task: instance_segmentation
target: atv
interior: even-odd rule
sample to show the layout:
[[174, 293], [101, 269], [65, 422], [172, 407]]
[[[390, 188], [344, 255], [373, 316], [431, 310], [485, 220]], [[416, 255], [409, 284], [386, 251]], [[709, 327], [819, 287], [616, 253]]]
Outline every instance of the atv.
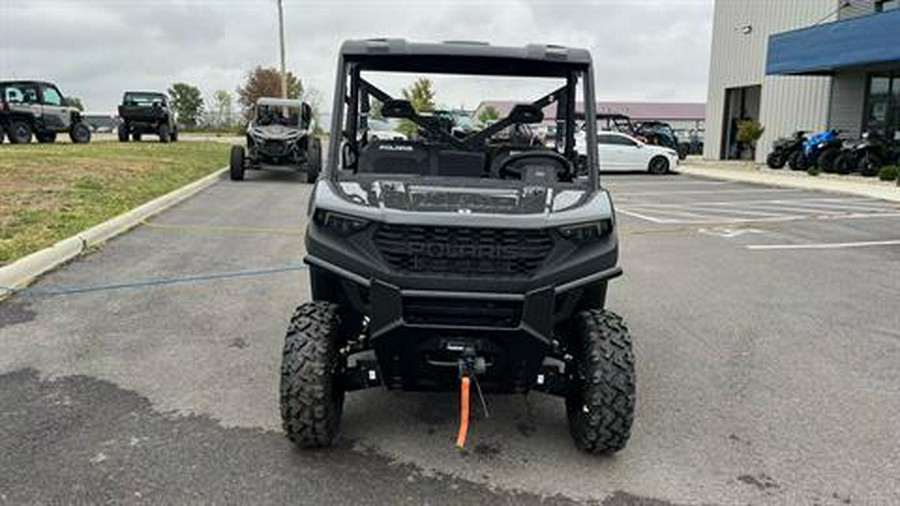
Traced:
[[843, 141], [838, 137], [839, 131], [834, 129], [829, 129], [807, 136], [804, 140], [801, 149], [788, 157], [788, 164], [792, 170], [806, 170], [813, 166], [817, 166], [825, 172], [834, 172], [836, 160], [843, 148]]
[[[555, 46], [499, 47], [470, 42], [414, 43], [398, 39], [346, 41], [340, 51], [327, 167], [311, 193], [305, 241], [312, 300], [299, 305], [291, 317], [284, 344], [280, 384], [281, 417], [287, 437], [301, 448], [328, 447], [337, 438], [345, 393], [370, 388], [408, 391], [459, 392], [460, 415], [456, 446], [464, 450], [471, 416], [472, 387], [485, 410], [490, 394], [523, 394], [533, 391], [564, 398], [570, 431], [577, 448], [594, 454], [621, 451], [629, 439], [635, 408], [635, 368], [630, 334], [622, 318], [606, 308], [607, 284], [620, 274], [615, 216], [610, 195], [600, 184], [595, 110], [587, 108], [585, 125], [587, 169], [582, 177], [577, 172], [575, 101], [595, 102], [592, 61], [589, 51]], [[532, 81], [534, 94], [497, 121], [460, 136], [419, 114], [398, 88], [382, 89], [380, 84], [407, 82], [432, 74], [456, 76], [482, 96], [491, 96], [498, 80]], [[412, 140], [374, 139], [367, 134], [370, 109], [377, 100], [381, 116], [410, 123], [429, 133]], [[546, 107], [555, 109], [555, 140], [544, 145], [497, 135], [519, 125], [538, 125]]]
[[876, 131], [868, 131], [863, 133], [860, 140], [854, 141], [849, 141], [835, 162], [836, 172], [843, 174], [847, 174], [851, 172], [858, 172], [862, 175], [869, 177], [876, 176], [883, 165], [889, 165], [895, 157], [895, 146]]
[[802, 131], [797, 131], [790, 137], [784, 137], [777, 139], [773, 142], [773, 148], [767, 157], [766, 163], [769, 168], [776, 169], [782, 169], [791, 157], [802, 150], [804, 139], [806, 132]]
[[307, 182], [314, 183], [320, 174], [322, 162], [321, 141], [312, 135], [314, 128], [311, 105], [299, 100], [264, 97], [257, 100], [253, 118], [248, 125], [246, 133], [246, 148], [238, 145], [232, 146], [230, 160], [230, 176], [233, 181], [244, 180], [245, 169], [274, 169], [285, 167], [299, 171], [305, 167]]
[[171, 109], [167, 95], [159, 92], [126, 91], [123, 96], [122, 104], [118, 108], [119, 116], [122, 122], [117, 129], [119, 142], [140, 141], [144, 134], [156, 135], [161, 143], [174, 142], [178, 140], [178, 128], [174, 111]]

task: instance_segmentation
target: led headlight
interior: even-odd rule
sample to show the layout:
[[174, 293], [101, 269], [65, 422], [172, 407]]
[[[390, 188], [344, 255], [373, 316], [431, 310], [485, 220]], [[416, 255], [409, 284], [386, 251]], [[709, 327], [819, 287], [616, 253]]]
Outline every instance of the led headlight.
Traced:
[[565, 226], [558, 229], [561, 235], [567, 239], [577, 243], [583, 243], [595, 241], [609, 234], [612, 230], [612, 221], [608, 219], [598, 221]]
[[314, 215], [314, 223], [322, 227], [343, 235], [349, 235], [364, 229], [370, 223], [367, 220], [322, 209], [317, 209]]

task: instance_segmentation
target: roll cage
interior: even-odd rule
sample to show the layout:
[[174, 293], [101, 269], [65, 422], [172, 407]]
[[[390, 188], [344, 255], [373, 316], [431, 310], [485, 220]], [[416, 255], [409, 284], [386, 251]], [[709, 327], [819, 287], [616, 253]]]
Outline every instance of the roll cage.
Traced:
[[[594, 103], [593, 73], [590, 55], [585, 51], [552, 46], [499, 47], [465, 42], [434, 44], [412, 43], [397, 39], [376, 39], [365, 41], [349, 41], [343, 45], [338, 63], [335, 97], [344, 97], [333, 102], [331, 138], [340, 141], [331, 143], [325, 176], [334, 179], [343, 174], [355, 172], [360, 150], [366, 143], [371, 97], [385, 104], [398, 105], [399, 101], [361, 76], [361, 71], [372, 71], [483, 76], [550, 77], [565, 79], [564, 85], [532, 102], [514, 107], [510, 114], [477, 132], [458, 137], [440, 126], [433, 117], [420, 115], [405, 104], [403, 117], [437, 140], [457, 149], [470, 151], [483, 150], [491, 137], [522, 121], [522, 115], [539, 111], [556, 104], [555, 146], [562, 146], [561, 155], [575, 164], [576, 160], [575, 135], [579, 128], [575, 107], [579, 83], [583, 86], [583, 98], [586, 103]], [[598, 160], [596, 145], [596, 112], [589, 109], [586, 114], [585, 134], [588, 138], [587, 162], [589, 186], [599, 187]], [[353, 161], [344, 165], [345, 149], [353, 153]]]

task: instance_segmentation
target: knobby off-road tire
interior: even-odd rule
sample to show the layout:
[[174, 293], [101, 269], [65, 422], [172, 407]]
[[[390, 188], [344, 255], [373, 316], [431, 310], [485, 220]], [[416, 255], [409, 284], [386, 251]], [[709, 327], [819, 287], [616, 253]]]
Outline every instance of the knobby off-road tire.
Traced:
[[288, 438], [300, 448], [320, 448], [330, 446], [338, 433], [344, 398], [344, 391], [335, 376], [343, 361], [338, 351], [341, 341], [341, 320], [338, 305], [322, 301], [313, 301], [301, 305], [294, 311], [286, 336], [281, 371], [280, 405], [283, 427]]
[[787, 161], [783, 154], [779, 152], [771, 152], [767, 157], [767, 166], [772, 169], [782, 169], [785, 165]]
[[129, 132], [127, 127], [123, 124], [118, 126], [117, 130], [118, 138], [119, 142], [129, 142]]
[[244, 179], [245, 167], [245, 159], [244, 148], [241, 146], [232, 146], [230, 154], [230, 160], [229, 167], [230, 179], [233, 181], [239, 181]]
[[26, 121], [17, 120], [10, 122], [7, 132], [7, 136], [11, 144], [27, 144], [31, 142], [32, 136], [32, 130], [30, 126]]
[[844, 175], [848, 174], [856, 169], [857, 163], [856, 156], [851, 153], [841, 153], [835, 161], [835, 173]]
[[70, 128], [69, 135], [70, 139], [73, 143], [82, 144], [90, 143], [91, 137], [91, 131], [87, 124], [80, 122], [75, 124]]
[[574, 357], [575, 369], [570, 392], [566, 399], [566, 405], [570, 431], [577, 448], [590, 453], [599, 454], [612, 453], [623, 449], [628, 441], [633, 420], [636, 400], [634, 360], [629, 332], [621, 317], [611, 312], [603, 310], [589, 310], [577, 313], [573, 318], [571, 329], [571, 353]]
[[308, 161], [307, 165], [306, 180], [310, 184], [314, 184], [318, 178], [321, 171], [322, 161], [321, 140], [316, 138], [311, 140], [311, 141], [307, 155]]
[[171, 132], [167, 124], [163, 124], [158, 127], [158, 131], [157, 131], [160, 143], [166, 143], [170, 142], [171, 138]]
[[829, 173], [835, 173], [835, 164], [836, 160], [841, 154], [840, 150], [836, 149], [826, 149], [818, 155], [816, 162], [817, 166], [823, 171]]

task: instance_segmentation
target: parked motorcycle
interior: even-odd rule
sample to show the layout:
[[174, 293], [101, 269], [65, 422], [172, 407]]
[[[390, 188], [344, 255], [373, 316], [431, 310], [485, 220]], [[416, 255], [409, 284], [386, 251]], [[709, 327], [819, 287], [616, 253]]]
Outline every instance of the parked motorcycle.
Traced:
[[806, 132], [802, 131], [797, 131], [790, 137], [784, 137], [777, 139], [773, 142], [773, 150], [767, 157], [767, 166], [773, 169], [781, 169], [786, 165], [790, 157], [801, 150], [803, 146], [804, 138]]
[[824, 171], [829, 172], [834, 172], [834, 163], [842, 148], [842, 140], [838, 138], [838, 131], [834, 129], [829, 129], [811, 135], [805, 138], [802, 149], [789, 157], [788, 164], [792, 170], [806, 170], [815, 165]]

